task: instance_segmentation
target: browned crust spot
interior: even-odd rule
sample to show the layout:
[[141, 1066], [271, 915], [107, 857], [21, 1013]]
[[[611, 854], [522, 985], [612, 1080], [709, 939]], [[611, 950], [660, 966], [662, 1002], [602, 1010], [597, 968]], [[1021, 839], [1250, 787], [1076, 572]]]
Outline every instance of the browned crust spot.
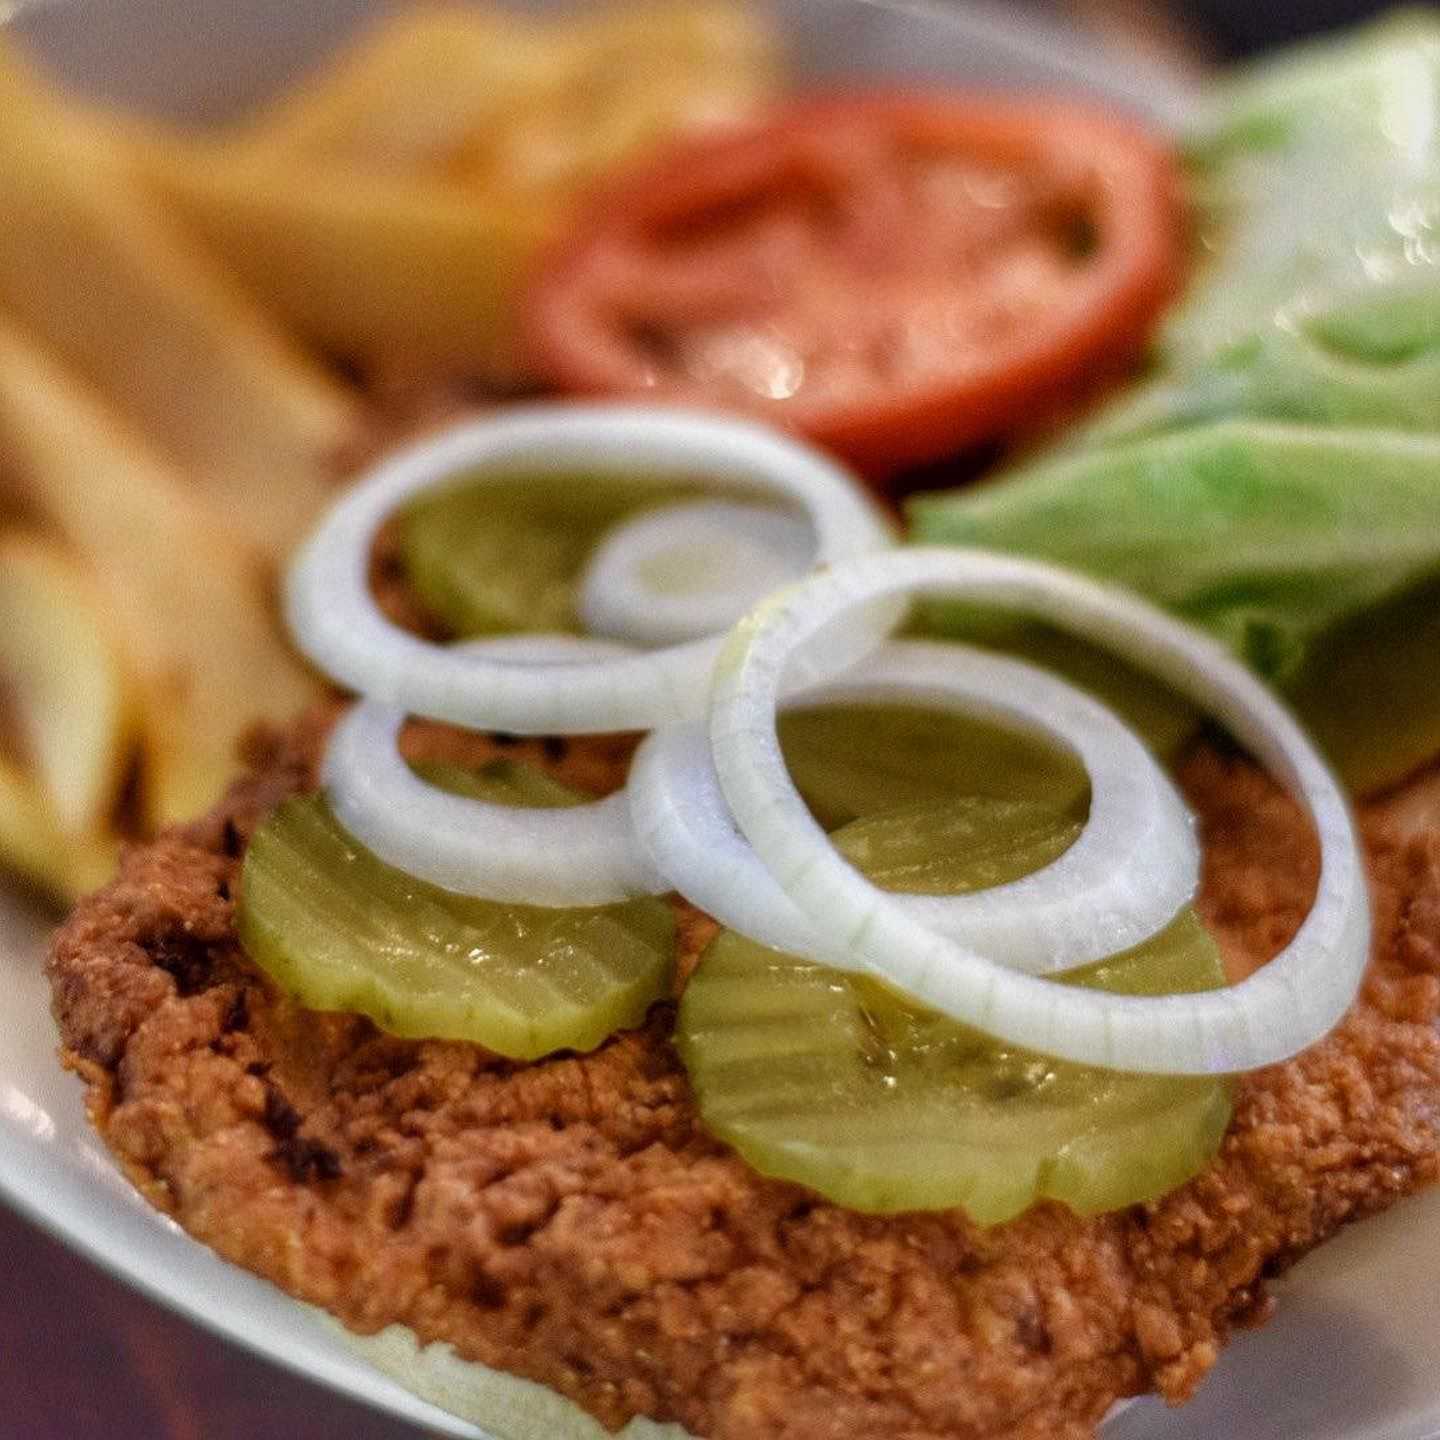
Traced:
[[[286, 741], [257, 746], [256, 768], [209, 817], [126, 854], [119, 879], [80, 906], [56, 937], [48, 966], [68, 1063], [86, 1078], [94, 1124], [143, 1193], [215, 1250], [366, 1333], [397, 1321], [474, 1359], [551, 1385], [615, 1428], [635, 1414], [678, 1420], [706, 1440], [1082, 1440], [1117, 1397], [1152, 1389], [1175, 1401], [1191, 1393], [1234, 1327], [1267, 1315], [1266, 1281], [1336, 1229], [1435, 1179], [1440, 1155], [1440, 828], [1391, 803], [1364, 816], [1376, 905], [1377, 954], [1363, 996], [1339, 1031], [1295, 1061], [1245, 1078], [1232, 1128], [1212, 1169], [1161, 1202], [1088, 1221], [1050, 1204], [987, 1232], [954, 1213], [865, 1218], [755, 1174], [701, 1129], [670, 1040], [668, 1008], [591, 1055], [516, 1066], [464, 1044], [395, 1041], [360, 1019], [306, 1013], [271, 989], [238, 950], [232, 920], [240, 857], [251, 830], [284, 792], [308, 783], [326, 716], [317, 716]], [[1204, 913], [1235, 961], [1254, 964], [1283, 943], [1310, 901], [1316, 867], [1313, 841], [1291, 805], [1245, 762], [1202, 749], [1185, 766], [1183, 782], [1207, 829]], [[624, 770], [627, 743], [507, 747], [599, 792]], [[495, 746], [423, 726], [411, 738], [418, 751], [475, 757]], [[688, 915], [687, 951], [699, 948], [707, 922]]]

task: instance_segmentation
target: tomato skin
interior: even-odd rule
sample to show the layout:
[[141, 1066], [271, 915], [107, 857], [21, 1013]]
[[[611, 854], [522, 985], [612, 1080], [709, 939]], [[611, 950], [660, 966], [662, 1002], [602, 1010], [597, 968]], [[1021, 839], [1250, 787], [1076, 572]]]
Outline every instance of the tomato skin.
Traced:
[[[1023, 427], [1094, 371], [1113, 372], [1139, 355], [1160, 311], [1179, 286], [1184, 231], [1179, 170], [1171, 152], [1130, 122], [1090, 107], [1058, 102], [889, 91], [801, 98], [780, 107], [758, 126], [673, 147], [659, 161], [602, 189], [535, 277], [525, 300], [521, 341], [537, 374], [561, 390], [592, 395], [619, 394], [744, 409], [836, 451], [876, 480]], [[885, 209], [899, 189], [884, 170], [900, 150], [942, 166], [957, 163], [1018, 181], [1055, 195], [1082, 221], [1094, 244], [1085, 256], [1049, 265], [1044, 314], [1026, 315], [989, 345], [958, 344], [954, 367], [896, 380], [883, 375], [847, 394], [770, 398], [707, 384], [649, 352], [638, 337], [650, 333], [681, 341], [737, 306], [768, 334], [799, 324], [790, 295], [807, 282], [806, 242], [817, 274], [840, 267], [831, 320], [842, 338], [853, 331], [857, 352], [887, 323], [884, 284], [925, 245], [945, 247], [943, 212], [925, 211], [917, 238], [906, 228], [903, 204]], [[900, 347], [969, 297], [979, 309], [1004, 309], [986, 290], [926, 273], [908, 298], [919, 322], [901, 337]], [[803, 242], [760, 213], [750, 254], [735, 219], [776, 199], [804, 212], [811, 239]], [[974, 206], [955, 216], [955, 230], [984, 264], [986, 215]], [[1013, 246], [1050, 244], [1042, 228], [1002, 238]], [[731, 266], [704, 269], [707, 244]]]

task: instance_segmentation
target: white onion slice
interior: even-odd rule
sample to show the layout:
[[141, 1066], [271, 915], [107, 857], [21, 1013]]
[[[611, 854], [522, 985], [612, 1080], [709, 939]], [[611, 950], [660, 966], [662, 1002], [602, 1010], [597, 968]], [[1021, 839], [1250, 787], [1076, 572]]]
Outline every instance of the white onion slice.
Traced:
[[400, 708], [366, 699], [353, 707], [332, 733], [321, 776], [331, 806], [342, 825], [379, 858], [409, 874], [456, 893], [503, 902], [556, 907], [610, 904], [640, 895], [662, 893], [670, 887], [647, 862], [631, 831], [628, 806], [623, 791], [589, 804], [557, 808], [511, 807], [449, 793], [418, 778], [401, 756], [397, 739], [407, 716]]
[[468, 640], [450, 647], [456, 654], [480, 658], [487, 662], [520, 666], [555, 667], [586, 664], [633, 654], [632, 648], [617, 641], [562, 632], [517, 632]]
[[815, 534], [803, 517], [771, 507], [725, 500], [699, 500], [644, 513], [613, 528], [592, 553], [579, 585], [578, 614], [589, 632], [642, 646], [672, 645], [724, 632], [765, 596], [806, 574], [814, 562]]
[[[765, 604], [732, 633], [718, 667], [709, 731], [720, 784], [736, 823], [787, 894], [827, 939], [825, 959], [875, 974], [921, 1001], [1009, 1042], [1069, 1060], [1133, 1072], [1204, 1074], [1240, 1071], [1282, 1061], [1320, 1038], [1338, 1022], [1358, 989], [1369, 950], [1369, 905], [1357, 837], [1342, 790], [1292, 718], [1268, 690], [1221, 646], [1127, 594], [1035, 562], [978, 551], [916, 548], [863, 558], [819, 575]], [[1135, 997], [1078, 989], [1015, 971], [940, 934], [845, 863], [813, 820], [786, 772], [774, 723], [789, 659], [818, 630], [854, 607], [915, 592], [1017, 609], [1096, 641], [1163, 679], [1225, 724], [1310, 814], [1321, 845], [1321, 872], [1313, 907], [1289, 945], [1268, 964], [1236, 986], [1194, 995]]]
[[[595, 733], [648, 728], [704, 714], [719, 637], [574, 666], [561, 685], [550, 668], [504, 664], [433, 644], [389, 622], [370, 593], [367, 570], [375, 538], [384, 520], [417, 495], [451, 481], [528, 473], [550, 475], [603, 471], [665, 483], [711, 479], [729, 492], [750, 491], [800, 507], [815, 530], [815, 562], [828, 563], [891, 545], [891, 528], [853, 480], [819, 452], [748, 421], [642, 407], [553, 405], [520, 410], [463, 426], [393, 456], [342, 497], [301, 551], [288, 576], [286, 607], [289, 625], [301, 649], [328, 675], [363, 694], [416, 714], [461, 725], [520, 733]], [[838, 645], [829, 643], [813, 664], [833, 672], [882, 640], [890, 611], [867, 612]]]
[[[1013, 968], [1039, 974], [1063, 971], [1130, 949], [1163, 928], [1194, 894], [1199, 874], [1199, 849], [1184, 801], [1140, 740], [1110, 711], [1067, 683], [1024, 663], [961, 645], [911, 641], [890, 643], [832, 685], [796, 696], [791, 703], [840, 704], [900, 699], [938, 709], [954, 709], [1031, 733], [1075, 754], [1091, 776], [1091, 807], [1083, 834], [1056, 862], [1014, 882], [963, 896], [898, 895], [895, 901], [932, 929]], [[674, 888], [727, 926], [775, 948], [827, 959], [827, 930], [811, 925], [737, 829], [719, 784], [703, 728], [695, 723], [650, 735], [637, 754], [627, 787], [636, 834], [654, 866]]]
[[786, 894], [736, 827], [716, 775], [707, 730], [702, 720], [662, 728], [645, 737], [634, 758], [625, 790], [630, 807], [632, 828], [651, 865], [665, 877], [666, 884], [723, 925], [776, 950], [823, 959], [823, 935]]

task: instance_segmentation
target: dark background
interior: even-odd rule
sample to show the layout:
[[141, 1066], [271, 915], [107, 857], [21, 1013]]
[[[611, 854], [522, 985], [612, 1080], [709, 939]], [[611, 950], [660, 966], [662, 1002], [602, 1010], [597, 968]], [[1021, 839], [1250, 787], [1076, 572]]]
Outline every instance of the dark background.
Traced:
[[1351, 23], [1393, 7], [1360, 0], [1190, 0], [1170, 5], [1171, 12], [1197, 34], [1208, 39], [1218, 57], [1236, 57], [1320, 31]]
[[[0, 1440], [333, 1440], [419, 1440], [420, 1431], [383, 1418], [238, 1351], [139, 1297], [0, 1207]], [[1197, 62], [1243, 56], [1298, 37], [1355, 21], [1387, 7], [1362, 0], [1179, 0], [1160, 7], [1143, 0], [1054, 0], [1042, 8], [1061, 11], [1096, 31], [1124, 36]]]

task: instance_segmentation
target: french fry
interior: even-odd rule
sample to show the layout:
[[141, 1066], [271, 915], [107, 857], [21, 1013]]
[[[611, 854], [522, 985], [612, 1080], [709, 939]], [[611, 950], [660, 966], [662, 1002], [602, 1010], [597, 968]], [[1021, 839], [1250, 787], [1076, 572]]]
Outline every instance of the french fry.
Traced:
[[121, 841], [112, 830], [68, 836], [59, 831], [34, 780], [22, 767], [0, 759], [0, 863], [23, 876], [53, 898], [69, 903], [107, 881], [114, 873]]
[[238, 739], [255, 720], [285, 721], [315, 697], [319, 684], [286, 647], [268, 604], [260, 574], [245, 547], [215, 521], [180, 476], [78, 379], [14, 328], [0, 322], [0, 442], [22, 503], [87, 562], [133, 652], [141, 712], [145, 818], [156, 826], [192, 816], [214, 802], [234, 769]]
[[432, 5], [386, 20], [314, 75], [244, 123], [200, 136], [61, 99], [0, 39], [0, 187], [8, 206], [0, 237], [0, 452], [19, 512], [59, 539], [0, 535], [0, 681], [12, 746], [0, 732], [0, 858], [64, 895], [98, 882], [114, 864], [116, 799], [139, 756], [144, 827], [188, 817], [212, 803], [231, 773], [238, 739], [254, 720], [287, 721], [321, 686], [283, 643], [259, 561], [285, 555], [326, 499], [335, 464], [365, 441], [358, 397], [302, 345], [357, 362], [377, 380], [477, 378], [508, 387], [527, 383], [514, 343], [515, 306], [534, 257], [600, 173], [672, 132], [741, 117], [773, 92], [778, 68], [773, 37], [732, 0], [648, 0], [579, 20], [533, 20], [496, 8]]
[[69, 836], [95, 835], [109, 829], [133, 750], [135, 705], [129, 664], [101, 593], [82, 564], [54, 542], [19, 531], [0, 536], [0, 680], [9, 701], [9, 713], [38, 785], [59, 830]]
[[502, 197], [493, 201], [432, 182], [323, 169], [213, 163], [206, 151], [180, 143], [146, 147], [139, 161], [157, 196], [269, 307], [299, 333], [326, 350], [354, 359], [372, 373], [478, 377], [505, 387], [523, 382], [513, 340], [516, 295], [539, 247], [554, 225], [542, 209]]
[[778, 67], [775, 40], [750, 11], [727, 0], [665, 0], [604, 13], [590, 20], [537, 23], [501, 11], [456, 7], [422, 9], [386, 21], [246, 126], [201, 137], [127, 123], [112, 134], [150, 190], [263, 303], [311, 343], [360, 363], [371, 374], [475, 377], [505, 388], [528, 381], [512, 340], [518, 294], [538, 249], [556, 232], [582, 190], [619, 161], [676, 131], [736, 119], [775, 92]]
[[23, 767], [0, 758], [0, 864], [26, 878], [52, 898], [69, 904], [113, 877], [122, 841], [112, 827], [71, 836], [60, 831], [35, 780]]
[[5, 223], [0, 228], [0, 304], [113, 400], [170, 456], [192, 472], [233, 526], [273, 557], [286, 553], [323, 503], [335, 457], [354, 442], [359, 420], [354, 400], [289, 340], [159, 209], [135, 182], [120, 150], [44, 90], [12, 53], [0, 52], [0, 194], [5, 195]]
[[0, 754], [0, 864], [27, 879], [53, 898], [68, 902], [97, 887], [113, 875], [120, 846], [119, 836], [110, 828], [73, 836], [62, 833], [36, 780], [23, 765]]
[[431, 171], [471, 136], [516, 120], [555, 68], [553, 47], [543, 42], [539, 25], [516, 13], [451, 4], [416, 7], [390, 16], [368, 29], [317, 72], [298, 83], [231, 135], [245, 157], [280, 164], [319, 164], [412, 176]]
[[0, 862], [56, 895], [68, 896], [74, 888], [67, 880], [67, 858], [65, 842], [46, 807], [38, 785], [22, 765], [0, 756]]
[[232, 133], [237, 155], [279, 163], [333, 165], [376, 173], [443, 174], [486, 186], [496, 181], [537, 198], [573, 200], [577, 189], [638, 148], [674, 132], [740, 119], [777, 92], [779, 43], [751, 7], [731, 0], [644, 0], [583, 15], [538, 22], [500, 7], [430, 6], [409, 10], [380, 21], [323, 68]]
[[473, 130], [446, 167], [453, 178], [566, 206], [604, 174], [673, 135], [739, 122], [777, 94], [781, 83], [778, 39], [752, 7], [729, 0], [644, 0], [626, 5], [603, 7], [587, 16], [548, 24], [542, 40], [553, 60], [522, 112], [508, 125]]

